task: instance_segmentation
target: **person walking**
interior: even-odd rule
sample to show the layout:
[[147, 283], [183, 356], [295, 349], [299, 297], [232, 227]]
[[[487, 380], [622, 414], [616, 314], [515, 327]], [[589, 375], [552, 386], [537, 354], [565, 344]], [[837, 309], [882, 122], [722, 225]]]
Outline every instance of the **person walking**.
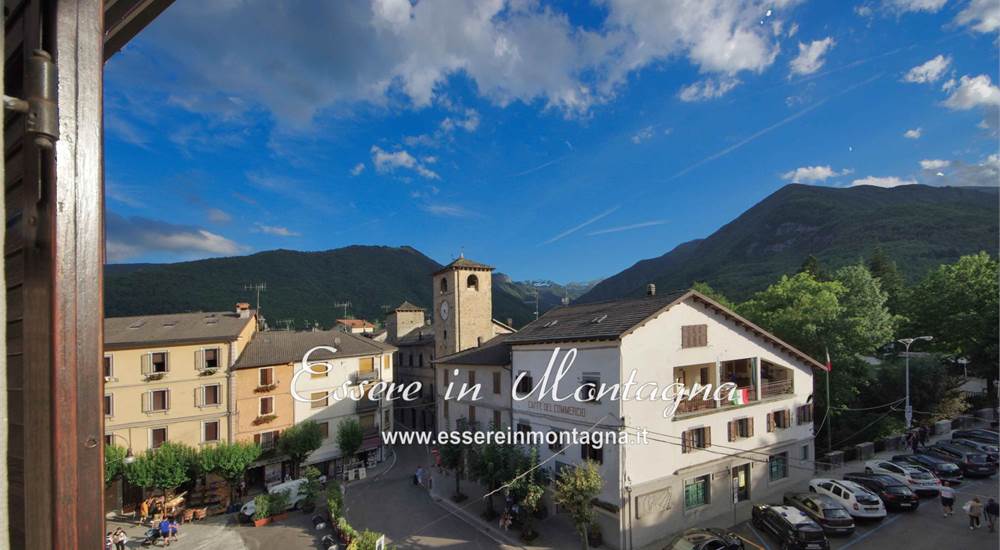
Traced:
[[174, 542], [178, 541], [179, 524], [175, 516], [170, 522], [170, 534]]
[[160, 534], [160, 538], [164, 541], [164, 546], [170, 546], [170, 522], [166, 516], [167, 515], [163, 515], [161, 520], [158, 525], [158, 529]]
[[943, 517], [947, 517], [953, 514], [953, 508], [955, 496], [954, 489], [948, 485], [942, 485], [940, 491], [940, 499], [943, 511]]
[[970, 530], [978, 529], [980, 525], [980, 520], [983, 510], [983, 506], [978, 497], [974, 497], [972, 500], [968, 501], [964, 507], [963, 506], [969, 517]]
[[916, 432], [910, 432], [910, 443], [912, 451], [916, 455], [919, 451], [919, 437]]
[[149, 518], [150, 507], [150, 503], [148, 498], [144, 498], [141, 502], [139, 508], [140, 512], [140, 516], [139, 521], [140, 525], [145, 525]]
[[998, 518], [1000, 515], [1000, 504], [993, 498], [990, 497], [984, 509], [990, 533], [994, 532], [997, 524]]
[[120, 526], [113, 534], [113, 542], [116, 550], [125, 550], [128, 540], [127, 534], [125, 532]]
[[424, 471], [422, 466], [418, 466], [415, 473], [414, 478], [414, 484], [418, 486], [423, 486], [423, 479]]

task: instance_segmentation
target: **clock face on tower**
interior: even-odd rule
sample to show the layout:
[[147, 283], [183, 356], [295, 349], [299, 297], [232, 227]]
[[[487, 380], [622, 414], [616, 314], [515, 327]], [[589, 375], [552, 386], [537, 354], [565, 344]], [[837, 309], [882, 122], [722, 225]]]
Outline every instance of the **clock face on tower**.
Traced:
[[447, 320], [449, 313], [449, 307], [448, 302], [442, 302], [440, 306], [440, 316], [442, 320]]

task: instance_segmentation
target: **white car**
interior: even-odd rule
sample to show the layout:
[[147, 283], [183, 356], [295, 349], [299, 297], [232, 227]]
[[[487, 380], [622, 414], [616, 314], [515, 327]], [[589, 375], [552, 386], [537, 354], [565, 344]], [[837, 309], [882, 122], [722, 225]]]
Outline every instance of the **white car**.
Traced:
[[[286, 492], [288, 497], [287, 510], [296, 509], [304, 498], [300, 490], [302, 486], [308, 481], [304, 478], [278, 483], [268, 488], [268, 494], [275, 494], [281, 492]], [[247, 518], [253, 518], [256, 511], [255, 501], [252, 498], [241, 507], [241, 514]]]
[[941, 482], [935, 475], [928, 470], [919, 466], [876, 459], [865, 463], [865, 472], [870, 473], [876, 473], [889, 475], [898, 480], [919, 495], [936, 495], [940, 493]]
[[862, 486], [852, 481], [818, 478], [810, 481], [809, 490], [816, 493], [830, 496], [845, 508], [854, 518], [861, 518], [882, 519], [886, 517], [886, 510], [882, 501], [878, 496]]

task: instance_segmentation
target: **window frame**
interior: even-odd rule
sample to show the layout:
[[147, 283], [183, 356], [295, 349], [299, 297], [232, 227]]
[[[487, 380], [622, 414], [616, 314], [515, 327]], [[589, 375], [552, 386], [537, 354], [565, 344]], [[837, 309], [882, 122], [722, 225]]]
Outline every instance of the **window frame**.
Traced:
[[114, 360], [114, 353], [106, 353], [103, 355], [102, 370], [104, 377], [105, 381], [110, 381], [114, 379], [114, 373], [115, 369]]
[[[157, 449], [169, 440], [169, 426], [158, 426], [154, 427], [150, 427], [148, 432], [149, 442], [149, 449]], [[162, 430], [164, 435], [162, 440], [159, 445], [154, 445], [155, 440], [154, 433], [159, 430]]]
[[[273, 366], [267, 366], [263, 367], [258, 367], [258, 383], [257, 387], [262, 388], [276, 385], [275, 376], [275, 370]], [[265, 371], [269, 373], [268, 377], [270, 382], [264, 384], [262, 377]]]
[[115, 402], [113, 393], [104, 393], [104, 400], [102, 404], [104, 416], [106, 418], [113, 418], [115, 410]]
[[[684, 511], [692, 510], [711, 505], [711, 473], [684, 480], [682, 490], [683, 488]], [[701, 497], [699, 501], [695, 502], [690, 499], [689, 489], [697, 486], [702, 487], [698, 491]]]
[[[222, 405], [222, 387], [221, 383], [217, 383], [213, 384], [205, 384], [200, 386], [200, 400], [198, 404], [199, 407], [217, 407]], [[216, 388], [215, 394], [216, 400], [213, 404], [207, 401], [208, 389], [211, 387]]]
[[[320, 391], [318, 392], [310, 392], [310, 410], [320, 409], [325, 408], [329, 406], [329, 391]], [[321, 400], [317, 398], [321, 393], [323, 397]]]
[[[201, 443], [216, 443], [222, 441], [221, 434], [221, 422], [217, 419], [213, 420], [208, 420], [202, 421], [201, 439]], [[215, 424], [216, 435], [215, 439], [207, 439], [207, 426], [210, 424]]]
[[[789, 478], [789, 459], [787, 450], [769, 456], [768, 461], [768, 478], [769, 482], [776, 482]], [[782, 475], [776, 477], [776, 472]]]
[[[274, 396], [262, 396], [258, 398], [258, 416], [261, 417], [275, 414], [274, 411]], [[268, 412], [264, 412], [263, 408], [263, 404], [265, 400], [270, 403], [270, 409]]]

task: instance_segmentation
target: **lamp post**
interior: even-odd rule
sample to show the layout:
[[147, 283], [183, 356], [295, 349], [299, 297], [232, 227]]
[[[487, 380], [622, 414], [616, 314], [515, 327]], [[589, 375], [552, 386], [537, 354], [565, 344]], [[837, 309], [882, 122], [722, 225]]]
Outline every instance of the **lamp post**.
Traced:
[[126, 453], [122, 460], [124, 464], [128, 465], [133, 463], [135, 461], [135, 457], [132, 450], [130, 440], [121, 434], [112, 432], [110, 435], [114, 437], [122, 438], [121, 439], [126, 442]]
[[909, 362], [910, 356], [909, 351], [911, 345], [915, 342], [921, 340], [930, 341], [934, 338], [931, 336], [921, 336], [914, 338], [907, 338], [899, 339], [898, 342], [904, 344], [906, 352], [905, 383], [906, 385], [905, 408], [904, 414], [905, 416], [906, 429], [909, 430], [912, 425], [912, 408], [910, 404]]

